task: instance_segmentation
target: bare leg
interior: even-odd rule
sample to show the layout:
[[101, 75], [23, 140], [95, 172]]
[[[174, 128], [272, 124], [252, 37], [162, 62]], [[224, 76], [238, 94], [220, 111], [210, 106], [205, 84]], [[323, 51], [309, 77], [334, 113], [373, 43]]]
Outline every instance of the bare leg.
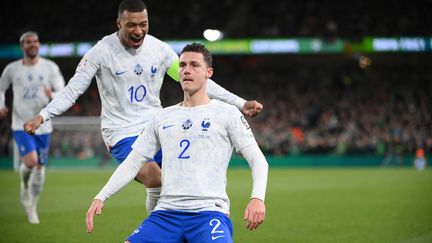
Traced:
[[156, 162], [146, 162], [140, 170], [136, 178], [139, 181], [144, 184], [147, 189], [146, 209], [149, 214], [153, 211], [160, 197], [161, 187], [161, 170], [159, 166]]

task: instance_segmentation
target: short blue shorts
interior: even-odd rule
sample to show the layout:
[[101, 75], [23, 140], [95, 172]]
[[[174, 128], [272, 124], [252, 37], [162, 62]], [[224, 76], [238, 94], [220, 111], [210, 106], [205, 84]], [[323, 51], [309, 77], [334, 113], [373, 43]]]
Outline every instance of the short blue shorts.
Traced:
[[[122, 163], [126, 158], [132, 150], [132, 146], [133, 144], [136, 140], [138, 136], [134, 136], [132, 137], [128, 137], [121, 140], [114, 145], [110, 150], [111, 153], [113, 157], [119, 161], [119, 163]], [[163, 151], [159, 150], [154, 157], [153, 159], [161, 168], [162, 162], [162, 152]]]
[[45, 165], [48, 160], [49, 148], [50, 138], [50, 134], [38, 135], [30, 135], [23, 131], [13, 131], [13, 136], [18, 148], [20, 154], [22, 158], [23, 157], [32, 151], [36, 151], [38, 155], [39, 163]]
[[126, 239], [132, 243], [153, 243], [157, 242], [172, 243], [184, 242], [193, 243], [233, 243], [232, 232], [232, 223], [228, 216], [220, 212], [214, 211], [192, 212], [159, 210], [151, 213], [147, 219]]

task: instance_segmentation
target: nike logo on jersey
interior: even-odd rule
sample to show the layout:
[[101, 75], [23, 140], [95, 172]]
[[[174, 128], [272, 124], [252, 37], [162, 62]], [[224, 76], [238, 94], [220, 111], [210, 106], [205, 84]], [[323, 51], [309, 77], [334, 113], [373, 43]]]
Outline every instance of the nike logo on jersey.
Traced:
[[163, 125], [162, 129], [166, 129], [170, 127], [173, 127], [175, 125]]
[[212, 236], [211, 239], [214, 240], [219, 239], [217, 238], [226, 237], [223, 235], [219, 235], [221, 236]]
[[120, 75], [127, 72], [127, 70], [123, 71], [116, 71], [116, 73], [115, 74], [119, 76]]

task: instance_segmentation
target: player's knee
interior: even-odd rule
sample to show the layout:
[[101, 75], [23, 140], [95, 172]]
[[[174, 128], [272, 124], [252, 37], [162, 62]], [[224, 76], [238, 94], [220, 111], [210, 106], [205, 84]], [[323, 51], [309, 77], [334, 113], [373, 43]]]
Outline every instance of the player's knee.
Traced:
[[32, 168], [37, 165], [38, 165], [38, 157], [36, 151], [33, 151], [29, 153], [22, 157], [22, 160], [28, 168]]

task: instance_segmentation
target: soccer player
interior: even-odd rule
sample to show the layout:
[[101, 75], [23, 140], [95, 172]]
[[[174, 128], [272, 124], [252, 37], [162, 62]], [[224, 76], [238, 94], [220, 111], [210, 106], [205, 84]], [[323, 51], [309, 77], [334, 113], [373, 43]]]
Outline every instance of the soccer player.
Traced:
[[24, 132], [23, 127], [24, 122], [34, 116], [52, 99], [55, 92], [61, 90], [64, 86], [64, 79], [59, 68], [54, 62], [41, 57], [38, 54], [40, 45], [38, 33], [30, 31], [22, 34], [19, 40], [24, 57], [7, 65], [2, 74], [0, 80], [0, 119], [6, 117], [8, 110], [5, 105], [5, 92], [12, 83], [13, 95], [13, 101], [12, 124], [13, 136], [19, 150], [21, 158], [20, 172], [21, 182], [21, 202], [24, 207], [28, 217], [28, 221], [32, 224], [39, 224], [39, 219], [37, 213], [37, 203], [45, 181], [45, 164], [47, 163], [49, 150], [50, 134], [53, 130], [51, 122], [44, 123], [37, 132], [35, 136], [31, 136]]
[[104, 201], [129, 183], [136, 175], [143, 164], [151, 159], [160, 148], [164, 149], [162, 168], [162, 190], [161, 197], [155, 209], [143, 223], [129, 237], [126, 242], [232, 242], [232, 226], [229, 217], [229, 201], [226, 191], [226, 174], [233, 147], [245, 157], [252, 170], [253, 186], [251, 199], [246, 208], [244, 215], [249, 230], [256, 229], [265, 219], [265, 207], [264, 202], [267, 179], [268, 165], [264, 156], [256, 142], [250, 127], [242, 114], [234, 106], [209, 98], [206, 92], [207, 79], [213, 75], [211, 54], [202, 44], [193, 43], [184, 48], [180, 57], [180, 75], [181, 85], [184, 92], [184, 99], [182, 103], [163, 109], [155, 115], [133, 145], [133, 149], [127, 158], [116, 170], [105, 186], [96, 196], [86, 215], [87, 233], [94, 230], [94, 214], [101, 214]]
[[[140, 0], [124, 0], [119, 5], [117, 22], [118, 32], [112, 34], [105, 37], [94, 46], [83, 58], [78, 66], [75, 74], [63, 91], [34, 118], [25, 124], [25, 130], [32, 134], [45, 121], [64, 112], [73, 105], [76, 100], [88, 87], [95, 76], [102, 103], [101, 120], [101, 130], [104, 141], [113, 156], [121, 163], [131, 151], [131, 146], [145, 125], [157, 110], [162, 109], [159, 95], [165, 73], [178, 82], [178, 56], [169, 45], [148, 34], [149, 24], [147, 6]], [[160, 194], [160, 167], [156, 163], [150, 162], [144, 165], [137, 177], [147, 188], [147, 209], [149, 213], [154, 207]], [[210, 97], [215, 98], [234, 105], [243, 111], [247, 115], [253, 116], [262, 110], [262, 105], [255, 101], [247, 101], [231, 93], [209, 80], [207, 91]], [[155, 155], [154, 161], [161, 163], [161, 152]]]

